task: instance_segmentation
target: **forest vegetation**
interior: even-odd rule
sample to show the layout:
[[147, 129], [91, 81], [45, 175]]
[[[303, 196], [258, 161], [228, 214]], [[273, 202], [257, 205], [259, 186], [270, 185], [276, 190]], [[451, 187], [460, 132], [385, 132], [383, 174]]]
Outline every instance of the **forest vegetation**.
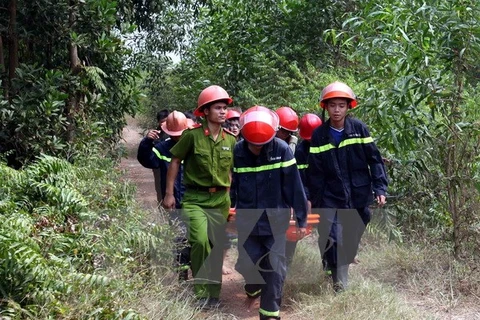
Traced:
[[[372, 297], [372, 304], [390, 304], [399, 282], [422, 293], [448, 297], [449, 304], [463, 297], [480, 297], [480, 115], [479, 98], [480, 62], [480, 3], [476, 0], [386, 0], [382, 1], [286, 0], [115, 0], [1, 0], [0, 7], [0, 319], [130, 319], [153, 318], [172, 319], [194, 317], [198, 310], [188, 307], [188, 293], [172, 284], [169, 262], [171, 230], [167, 226], [150, 222], [149, 215], [135, 201], [133, 186], [122, 180], [117, 165], [122, 155], [120, 136], [128, 115], [153, 119], [156, 112], [164, 108], [183, 111], [195, 109], [197, 93], [210, 84], [222, 85], [234, 99], [234, 106], [245, 109], [258, 104], [273, 108], [288, 104], [300, 114], [308, 112], [320, 113], [317, 100], [323, 87], [336, 79], [348, 83], [358, 96], [359, 106], [351, 113], [366, 122], [386, 161], [390, 183], [387, 209], [379, 210], [376, 223], [370, 228], [367, 256], [376, 255], [364, 264], [367, 284], [345, 298], [329, 301], [322, 288], [296, 287], [290, 281], [286, 288], [295, 309], [328, 312], [314, 302], [318, 295], [345, 311], [347, 300], [358, 301], [388, 283], [396, 284]], [[417, 317], [401, 308], [378, 313], [378, 319]], [[298, 278], [309, 265], [309, 247], [298, 253], [307, 262], [296, 266]], [[153, 316], [144, 299], [167, 301]], [[171, 61], [171, 53], [181, 58], [179, 62]]]

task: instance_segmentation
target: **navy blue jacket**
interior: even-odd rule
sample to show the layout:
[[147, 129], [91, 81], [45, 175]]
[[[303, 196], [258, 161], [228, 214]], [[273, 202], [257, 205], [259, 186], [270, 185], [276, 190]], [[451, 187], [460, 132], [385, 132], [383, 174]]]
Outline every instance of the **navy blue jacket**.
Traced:
[[263, 146], [260, 155], [256, 156], [248, 148], [248, 143], [244, 140], [237, 143], [234, 149], [234, 167], [232, 188], [236, 201], [236, 224], [239, 232], [248, 232], [255, 235], [271, 235], [285, 232], [289, 225], [291, 208], [294, 210], [298, 227], [306, 227], [307, 213], [307, 202], [295, 159], [292, 152], [286, 143], [275, 137], [271, 142]]
[[[165, 195], [167, 178], [166, 177], [167, 172], [171, 159], [172, 155], [169, 150], [174, 146], [176, 142], [168, 137], [166, 140], [154, 140], [147, 138], [143, 138], [138, 148], [137, 159], [144, 167], [152, 169], [160, 169], [161, 177], [161, 190], [163, 195]], [[183, 176], [182, 171], [182, 166], [180, 168], [174, 184], [174, 195], [177, 209], [181, 208], [181, 201], [186, 187], [182, 183]]]
[[366, 207], [373, 202], [372, 189], [375, 195], [385, 195], [388, 183], [383, 160], [365, 124], [359, 120], [348, 117], [345, 120], [344, 130], [341, 142], [337, 147], [330, 133], [330, 120], [314, 130], [311, 141], [310, 152], [308, 159], [307, 178], [307, 187], [309, 191], [309, 197], [313, 208], [361, 208]]

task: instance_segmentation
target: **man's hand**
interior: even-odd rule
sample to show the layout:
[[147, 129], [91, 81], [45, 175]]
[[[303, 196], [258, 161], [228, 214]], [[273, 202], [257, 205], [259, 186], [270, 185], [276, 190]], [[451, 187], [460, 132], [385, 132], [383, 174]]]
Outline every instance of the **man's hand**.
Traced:
[[306, 235], [306, 228], [298, 228], [298, 226], [296, 230], [297, 240], [299, 240], [303, 239]]
[[166, 209], [174, 209], [175, 207], [175, 202], [176, 204], [173, 194], [171, 194], [167, 193], [164, 198], [162, 204], [162, 206]]
[[161, 131], [157, 130], [151, 130], [147, 133], [146, 137], [153, 140], [156, 140], [160, 138]]
[[379, 195], [375, 197], [379, 207], [383, 207], [384, 206], [386, 202], [386, 199], [385, 195]]

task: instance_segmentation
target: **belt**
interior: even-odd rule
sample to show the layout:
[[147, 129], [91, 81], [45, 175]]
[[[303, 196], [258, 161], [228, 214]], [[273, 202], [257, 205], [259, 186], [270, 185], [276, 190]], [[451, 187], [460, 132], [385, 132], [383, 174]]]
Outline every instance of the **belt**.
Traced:
[[202, 191], [204, 192], [215, 193], [221, 191], [229, 191], [230, 189], [230, 187], [220, 186], [215, 186], [209, 187], [199, 186], [187, 185], [186, 188], [188, 190]]

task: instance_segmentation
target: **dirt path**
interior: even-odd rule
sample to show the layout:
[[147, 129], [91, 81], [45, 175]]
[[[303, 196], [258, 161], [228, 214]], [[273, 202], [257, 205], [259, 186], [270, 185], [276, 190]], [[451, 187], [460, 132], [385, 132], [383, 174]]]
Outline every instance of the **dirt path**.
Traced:
[[[142, 138], [142, 130], [139, 126], [137, 120], [132, 118], [127, 118], [127, 125], [123, 130], [123, 140], [127, 153], [127, 157], [122, 159], [120, 166], [126, 173], [125, 178], [136, 184], [137, 190], [136, 197], [146, 210], [155, 210], [157, 205], [152, 170], [145, 168], [138, 163], [136, 156], [138, 146]], [[224, 275], [222, 288], [221, 299], [223, 305], [222, 312], [231, 315], [232, 319], [254, 320], [258, 319], [257, 311], [247, 312], [243, 304], [245, 296], [243, 290], [242, 276], [233, 270], [236, 257], [236, 253], [231, 248], [227, 254], [226, 262], [226, 266], [232, 270], [232, 274]], [[282, 319], [289, 319], [288, 314], [282, 310]], [[206, 313], [205, 318], [211, 317], [211, 313]]]
[[127, 157], [122, 159], [120, 165], [121, 169], [125, 170], [126, 174], [125, 178], [129, 180], [135, 184], [137, 188], [137, 200], [144, 205], [142, 206], [147, 210], [156, 208], [157, 205], [155, 189], [152, 170], [144, 167], [138, 162], [136, 158], [138, 146], [142, 138], [142, 130], [138, 125], [138, 120], [129, 117], [127, 120], [128, 125], [123, 130], [122, 137], [127, 153]]

